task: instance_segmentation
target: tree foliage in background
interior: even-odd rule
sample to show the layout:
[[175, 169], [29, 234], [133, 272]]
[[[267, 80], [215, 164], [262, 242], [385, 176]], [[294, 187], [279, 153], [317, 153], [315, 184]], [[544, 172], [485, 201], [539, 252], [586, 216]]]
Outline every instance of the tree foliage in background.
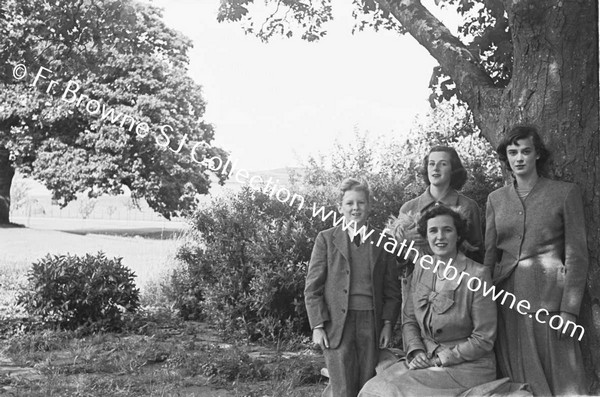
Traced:
[[[479, 129], [492, 146], [496, 147], [504, 134], [516, 124], [532, 124], [537, 126], [553, 156], [550, 173], [559, 179], [577, 183], [582, 190], [585, 209], [590, 268], [579, 321], [586, 329], [583, 350], [588, 374], [596, 386], [592, 393], [597, 395], [600, 375], [600, 240], [600, 172], [599, 96], [598, 77], [598, 0], [434, 0], [425, 2], [432, 6], [451, 7], [462, 20], [456, 36], [418, 0], [353, 0], [357, 31], [367, 28], [392, 30], [412, 35], [440, 64], [432, 73], [432, 105], [456, 96], [467, 104]], [[308, 40], [316, 40], [326, 36], [326, 22], [331, 19], [332, 0], [305, 2], [270, 0], [262, 2], [269, 12], [265, 14], [252, 9], [257, 6], [253, 0], [222, 0], [217, 19], [240, 22], [250, 32], [265, 40], [279, 34], [289, 37], [297, 34]], [[402, 51], [402, 48], [388, 48], [387, 51]]]
[[[191, 160], [190, 151], [198, 143], [195, 153], [198, 160], [216, 155], [226, 160], [225, 151], [211, 146], [214, 135], [212, 126], [201, 120], [206, 107], [200, 88], [187, 74], [188, 57], [191, 41], [164, 24], [158, 8], [131, 0], [103, 0], [92, 2], [85, 0], [27, 0], [23, 1], [9, 0], [1, 6], [6, 17], [0, 19], [0, 222], [7, 222], [11, 180], [16, 169], [43, 182], [63, 207], [78, 194], [85, 191], [92, 198], [104, 193], [119, 194], [129, 189], [134, 199], [145, 198], [151, 208], [168, 218], [192, 210], [197, 203], [196, 195], [206, 193], [210, 185], [211, 170]], [[61, 96], [71, 80], [81, 87], [77, 95], [85, 94], [116, 113], [112, 116], [92, 115], [85, 109], [87, 98], [78, 105], [61, 100]], [[130, 128], [130, 121], [121, 124], [122, 118], [114, 123], [107, 121], [121, 113], [151, 126], [148, 135]], [[13, 76], [13, 67], [18, 64], [27, 66], [28, 76], [20, 80]], [[42, 78], [33, 86], [33, 81], [40, 67], [45, 67], [47, 79]], [[47, 92], [50, 80], [56, 80], [58, 84]], [[216, 177], [223, 182], [224, 174]]]

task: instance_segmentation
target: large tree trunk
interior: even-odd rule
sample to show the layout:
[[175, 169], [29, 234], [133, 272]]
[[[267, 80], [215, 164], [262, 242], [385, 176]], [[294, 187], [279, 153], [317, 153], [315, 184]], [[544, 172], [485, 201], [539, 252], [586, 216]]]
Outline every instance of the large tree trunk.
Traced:
[[502, 5], [508, 16], [513, 46], [513, 71], [510, 83], [505, 87], [496, 87], [467, 49], [432, 15], [416, 0], [377, 0], [381, 7], [390, 12], [438, 61], [444, 70], [456, 83], [462, 99], [468, 103], [482, 132], [495, 148], [504, 133], [518, 122], [536, 125], [553, 155], [552, 173], [555, 178], [577, 183], [583, 192], [587, 225], [590, 268], [586, 293], [579, 321], [585, 328], [583, 350], [589, 374], [595, 380], [600, 378], [600, 178], [600, 153], [598, 71], [598, 0], [498, 0], [497, 5]]
[[0, 148], [0, 224], [9, 224], [10, 198], [10, 190], [15, 171], [10, 161], [9, 156], [10, 154], [8, 150], [4, 148]]
[[514, 74], [508, 91], [503, 93], [503, 117], [506, 121], [504, 129], [516, 122], [525, 122], [537, 125], [553, 155], [552, 171], [557, 179], [575, 182], [581, 187], [584, 197], [590, 259], [587, 292], [579, 319], [586, 331], [583, 348], [587, 369], [600, 379], [600, 269], [599, 265], [600, 241], [600, 150], [598, 94], [598, 37], [597, 33], [598, 13], [596, 1], [565, 1], [544, 7], [537, 1], [519, 1], [507, 9], [512, 33], [514, 49]]

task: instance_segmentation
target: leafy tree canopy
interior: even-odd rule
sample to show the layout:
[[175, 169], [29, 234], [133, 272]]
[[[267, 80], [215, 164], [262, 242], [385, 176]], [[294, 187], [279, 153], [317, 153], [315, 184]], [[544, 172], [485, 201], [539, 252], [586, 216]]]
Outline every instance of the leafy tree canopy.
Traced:
[[[135, 199], [144, 197], [152, 208], [168, 218], [190, 210], [195, 206], [197, 195], [209, 191], [211, 171], [200, 161], [213, 156], [227, 157], [223, 150], [210, 145], [214, 137], [213, 127], [202, 120], [206, 105], [200, 87], [187, 75], [188, 55], [191, 41], [163, 23], [160, 9], [134, 1], [100, 0], [9, 0], [2, 7], [0, 18], [0, 147], [10, 150], [11, 165], [25, 174], [43, 181], [63, 206], [74, 199], [77, 192], [86, 192], [93, 197], [104, 193], [119, 194], [127, 187]], [[217, 175], [218, 181], [223, 182], [226, 175]]]

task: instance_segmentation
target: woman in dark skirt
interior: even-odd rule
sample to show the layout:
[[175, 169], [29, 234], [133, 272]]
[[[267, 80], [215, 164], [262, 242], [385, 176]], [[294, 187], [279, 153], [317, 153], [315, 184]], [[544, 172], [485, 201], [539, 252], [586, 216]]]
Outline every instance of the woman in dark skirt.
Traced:
[[528, 300], [529, 307], [521, 307], [522, 314], [511, 308], [509, 302], [498, 304], [498, 333], [496, 347], [499, 368], [503, 376], [509, 376], [513, 382], [527, 382], [535, 396], [585, 394], [585, 374], [578, 340], [579, 334], [571, 335], [577, 321], [588, 269], [588, 255], [582, 199], [578, 188], [575, 184], [552, 180], [539, 176], [549, 155], [535, 128], [528, 126], [517, 126], [510, 131], [497, 150], [501, 160], [508, 166], [514, 177], [514, 183], [499, 189], [489, 195], [486, 210], [486, 250], [484, 264], [493, 270], [493, 280], [497, 287], [515, 295], [517, 301]]

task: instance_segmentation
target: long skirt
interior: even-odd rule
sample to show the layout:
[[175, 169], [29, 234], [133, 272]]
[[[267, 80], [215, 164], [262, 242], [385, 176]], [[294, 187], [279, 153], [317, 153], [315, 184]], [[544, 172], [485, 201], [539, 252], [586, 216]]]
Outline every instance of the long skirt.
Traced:
[[[528, 383], [531, 390], [535, 396], [565, 395], [569, 396], [585, 394], [585, 371], [578, 340], [567, 334], [562, 335], [562, 339], [558, 339], [557, 331], [553, 329], [547, 324], [541, 324], [532, 316], [520, 314], [506, 305], [498, 304], [498, 332], [496, 344], [496, 353], [499, 369], [502, 375], [510, 378], [512, 382]], [[507, 291], [512, 291], [514, 283], [514, 273], [500, 286]], [[551, 313], [545, 321], [555, 314]], [[518, 296], [518, 290], [513, 293]]]
[[476, 386], [496, 379], [495, 355], [491, 354], [477, 360], [446, 367], [433, 367], [415, 370], [409, 370], [404, 359], [389, 367], [367, 382], [359, 394], [359, 397], [394, 397], [417, 396], [457, 396]]

